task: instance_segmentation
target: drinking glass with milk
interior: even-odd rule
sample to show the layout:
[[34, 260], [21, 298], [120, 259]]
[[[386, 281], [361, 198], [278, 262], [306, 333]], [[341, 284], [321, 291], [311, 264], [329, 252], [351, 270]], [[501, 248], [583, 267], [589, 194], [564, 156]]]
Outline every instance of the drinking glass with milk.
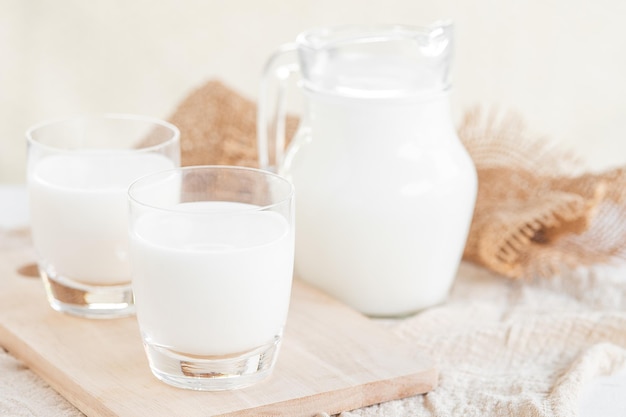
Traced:
[[221, 166], [193, 166], [152, 174], [135, 181], [129, 189], [132, 280], [139, 326], [151, 370], [157, 378], [173, 386], [197, 390], [223, 390], [243, 387], [258, 382], [270, 374], [276, 361], [289, 306], [293, 268], [294, 244], [294, 191], [291, 183], [275, 174], [250, 168]]
[[127, 190], [132, 181], [149, 173], [178, 167], [180, 163], [179, 132], [175, 126], [161, 120], [135, 115], [107, 114], [105, 115], [82, 116], [42, 123], [29, 129], [26, 134], [28, 147], [27, 170], [32, 236], [40, 270], [50, 304], [55, 310], [87, 318], [115, 318], [134, 314], [134, 303], [130, 280], [128, 237], [128, 211]]
[[[301, 33], [293, 44], [284, 45], [269, 60], [264, 72], [259, 97], [258, 130], [260, 167], [279, 173], [292, 181], [298, 193], [296, 208], [297, 229], [295, 264], [297, 275], [363, 313], [373, 316], [398, 316], [410, 314], [444, 301], [453, 282], [463, 251], [475, 203], [477, 179], [473, 163], [457, 136], [450, 112], [448, 75], [452, 53], [452, 25], [446, 21], [427, 27], [392, 25], [321, 27]], [[289, 80], [293, 74], [300, 75], [299, 88], [304, 105], [300, 126], [293, 140], [285, 151], [285, 98]]]

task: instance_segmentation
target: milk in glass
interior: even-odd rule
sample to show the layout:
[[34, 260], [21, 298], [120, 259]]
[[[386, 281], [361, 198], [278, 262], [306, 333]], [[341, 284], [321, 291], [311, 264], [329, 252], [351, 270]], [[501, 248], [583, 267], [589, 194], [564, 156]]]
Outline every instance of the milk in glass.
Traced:
[[376, 316], [388, 316], [409, 313], [442, 301], [446, 298], [460, 260], [471, 218], [476, 191], [476, 179], [471, 160], [461, 146], [449, 120], [447, 96], [441, 95], [423, 99], [416, 97], [397, 99], [358, 101], [309, 92], [309, 127], [288, 155], [283, 172], [294, 182], [298, 195], [296, 202], [296, 224], [299, 231], [296, 240], [296, 270], [302, 278], [322, 288], [362, 312]]
[[281, 334], [287, 315], [293, 267], [294, 234], [286, 219], [278, 213], [258, 210], [253, 205], [228, 202], [192, 202], [178, 204], [170, 210], [151, 211], [140, 215], [135, 219], [131, 233], [133, 288], [137, 304], [137, 314], [144, 338], [150, 345], [168, 349], [188, 355], [222, 355], [247, 351], [271, 342]]
[[128, 205], [126, 192], [130, 183], [139, 177], [151, 172], [174, 168], [172, 160], [160, 154], [117, 151], [93, 151], [74, 154], [61, 154], [45, 156], [36, 162], [29, 172], [30, 205], [33, 239], [44, 269], [53, 268], [47, 273], [53, 277], [61, 276], [90, 285], [111, 285], [130, 282], [130, 273], [128, 255]]

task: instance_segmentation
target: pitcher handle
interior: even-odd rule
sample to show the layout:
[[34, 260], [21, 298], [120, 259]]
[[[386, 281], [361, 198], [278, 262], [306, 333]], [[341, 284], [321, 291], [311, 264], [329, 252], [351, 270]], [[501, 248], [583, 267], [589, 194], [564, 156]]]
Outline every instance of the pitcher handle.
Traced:
[[[286, 98], [287, 82], [293, 73], [299, 71], [297, 55], [297, 46], [294, 42], [282, 46], [275, 52], [271, 56], [263, 69], [260, 87], [257, 112], [257, 139], [259, 167], [268, 171], [277, 172], [281, 165], [284, 157], [286, 138]], [[272, 80], [276, 82], [275, 95], [273, 102], [272, 115], [267, 111], [270, 106], [271, 94], [270, 84]], [[267, 124], [270, 119], [272, 124]]]

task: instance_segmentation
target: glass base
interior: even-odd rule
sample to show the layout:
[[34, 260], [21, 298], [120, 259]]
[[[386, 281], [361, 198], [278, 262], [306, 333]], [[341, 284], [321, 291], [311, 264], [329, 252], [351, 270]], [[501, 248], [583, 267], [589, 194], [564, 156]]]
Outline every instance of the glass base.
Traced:
[[56, 276], [46, 272], [44, 268], [40, 267], [40, 274], [45, 287], [49, 303], [54, 310], [85, 318], [111, 319], [130, 316], [135, 314], [134, 298], [130, 284], [103, 286], [91, 286], [62, 277]]
[[281, 337], [277, 336], [273, 342], [249, 351], [229, 355], [209, 356], [188, 355], [159, 346], [144, 341], [144, 346], [149, 362], [152, 373], [160, 380], [175, 387], [200, 391], [216, 391], [237, 389], [252, 385], [268, 377], [271, 373], [278, 355]]

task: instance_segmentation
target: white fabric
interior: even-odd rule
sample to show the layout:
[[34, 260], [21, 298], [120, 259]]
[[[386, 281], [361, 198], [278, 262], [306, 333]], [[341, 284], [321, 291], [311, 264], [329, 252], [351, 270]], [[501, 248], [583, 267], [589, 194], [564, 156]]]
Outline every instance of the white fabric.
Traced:
[[448, 303], [391, 325], [393, 331], [433, 357], [438, 363], [441, 373], [439, 387], [427, 395], [383, 404], [348, 413], [343, 413], [343, 417], [398, 416], [518, 416], [523, 417], [578, 416], [580, 398], [587, 386], [597, 376], [612, 374], [626, 368], [626, 267], [598, 267], [591, 271], [576, 271], [560, 278], [533, 283], [515, 282], [501, 278], [471, 265], [463, 265]]

